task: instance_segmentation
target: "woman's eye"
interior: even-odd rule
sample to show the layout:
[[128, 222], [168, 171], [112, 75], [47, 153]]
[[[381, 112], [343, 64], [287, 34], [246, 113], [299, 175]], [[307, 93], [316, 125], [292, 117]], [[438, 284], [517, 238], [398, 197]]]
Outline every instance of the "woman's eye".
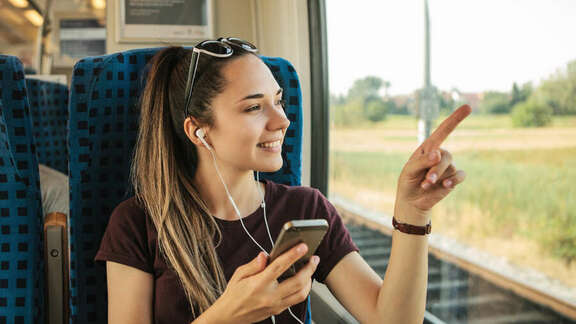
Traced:
[[256, 105], [254, 106], [253, 106], [247, 109], [246, 112], [248, 112], [260, 109], [260, 105]]
[[281, 99], [282, 100], [278, 100], [277, 105], [281, 105], [284, 109], [285, 108], [286, 102], [285, 100]]

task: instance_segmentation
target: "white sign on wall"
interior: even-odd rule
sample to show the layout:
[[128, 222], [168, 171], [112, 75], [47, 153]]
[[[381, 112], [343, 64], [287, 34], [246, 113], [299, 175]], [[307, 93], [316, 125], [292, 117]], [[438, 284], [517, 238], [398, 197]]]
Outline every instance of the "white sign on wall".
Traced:
[[117, 38], [119, 42], [156, 42], [164, 40], [188, 41], [192, 39], [204, 39], [212, 37], [212, 0], [120, 0], [118, 19]]
[[69, 19], [59, 19], [59, 54], [55, 61], [55, 65], [60, 66], [72, 66], [78, 59], [90, 56], [96, 56], [106, 54], [106, 28], [97, 18], [71, 18]]

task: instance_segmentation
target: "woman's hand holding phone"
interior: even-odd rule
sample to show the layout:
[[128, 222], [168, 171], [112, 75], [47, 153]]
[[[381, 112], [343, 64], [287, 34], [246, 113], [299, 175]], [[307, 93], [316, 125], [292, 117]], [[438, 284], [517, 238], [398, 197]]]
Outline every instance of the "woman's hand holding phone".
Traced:
[[305, 301], [310, 291], [312, 282], [311, 278], [316, 269], [319, 262], [319, 256], [313, 256], [308, 263], [293, 276], [279, 283], [277, 279], [307, 252], [308, 248], [304, 242], [290, 249], [278, 257], [267, 266], [267, 257], [262, 252], [250, 262], [237, 268], [230, 280], [224, 292], [211, 308], [215, 308], [213, 314], [219, 314], [218, 318], [213, 318], [214, 323], [251, 323], [261, 321], [274, 315], [280, 314], [290, 306]]

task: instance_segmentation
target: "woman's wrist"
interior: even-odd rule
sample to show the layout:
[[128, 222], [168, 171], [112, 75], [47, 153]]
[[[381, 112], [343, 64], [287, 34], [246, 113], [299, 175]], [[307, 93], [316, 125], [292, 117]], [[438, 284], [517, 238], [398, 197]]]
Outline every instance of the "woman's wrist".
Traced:
[[221, 305], [218, 299], [214, 304], [193, 321], [191, 324], [228, 324], [239, 323], [231, 318], [229, 318], [228, 314]]
[[430, 234], [431, 232], [431, 223], [429, 223], [425, 226], [419, 226], [406, 223], [404, 223], [398, 222], [394, 217], [392, 222], [394, 229], [407, 234], [424, 235]]
[[409, 206], [397, 203], [394, 210], [394, 217], [398, 223], [403, 223], [412, 225], [417, 226], [425, 226], [430, 223], [430, 212], [428, 211], [418, 210]]

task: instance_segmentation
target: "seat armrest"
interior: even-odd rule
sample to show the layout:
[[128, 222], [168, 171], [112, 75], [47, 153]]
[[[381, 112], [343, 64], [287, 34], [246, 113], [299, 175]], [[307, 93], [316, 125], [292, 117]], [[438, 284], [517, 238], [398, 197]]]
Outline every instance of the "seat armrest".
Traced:
[[68, 240], [67, 215], [55, 212], [47, 215], [44, 224], [44, 250], [44, 254], [46, 269], [46, 288], [47, 324], [59, 324], [68, 323], [69, 311], [69, 303], [68, 305], [69, 293], [68, 281], [69, 275], [69, 261]]
[[359, 323], [338, 301], [332, 294], [326, 285], [314, 281], [310, 294], [313, 312], [312, 313], [312, 320], [317, 323], [353, 324], [357, 324]]

